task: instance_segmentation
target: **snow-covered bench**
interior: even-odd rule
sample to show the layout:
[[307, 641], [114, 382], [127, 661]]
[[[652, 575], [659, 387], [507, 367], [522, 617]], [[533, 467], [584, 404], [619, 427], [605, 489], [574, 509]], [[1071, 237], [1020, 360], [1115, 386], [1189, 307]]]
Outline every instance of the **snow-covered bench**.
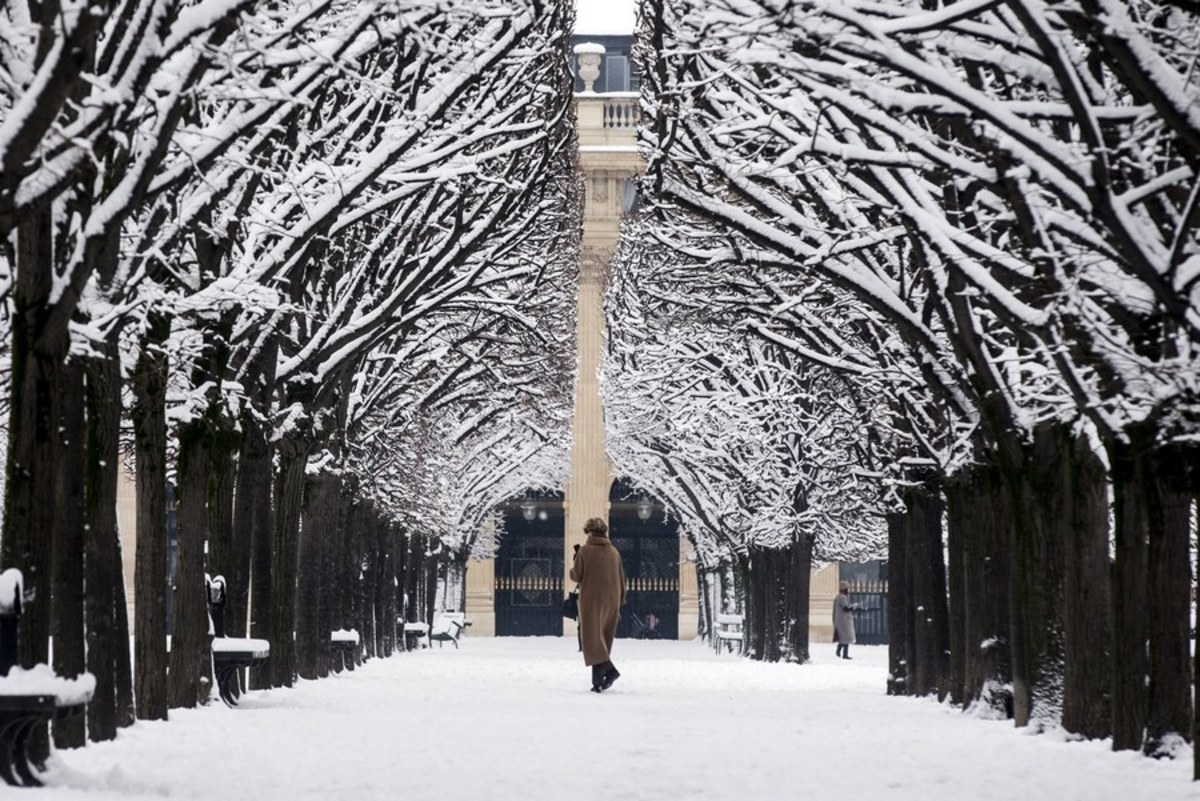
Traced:
[[14, 567], [0, 573], [0, 775], [7, 784], [14, 786], [41, 786], [31, 767], [25, 750], [30, 736], [37, 726], [81, 714], [92, 697], [95, 686], [94, 676], [86, 673], [75, 679], [58, 677], [50, 666], [41, 663], [27, 670], [17, 666], [19, 659], [19, 622], [24, 598], [22, 573]]
[[458, 645], [458, 640], [463, 630], [470, 624], [463, 613], [451, 612], [443, 612], [435, 621], [429, 632], [429, 642], [438, 641], [440, 648], [442, 643], [448, 641], [453, 643], [456, 649]]
[[224, 610], [226, 599], [226, 587], [224, 577], [219, 575], [207, 580], [209, 612], [213, 631], [212, 652], [214, 676], [221, 699], [230, 707], [237, 706], [237, 699], [241, 694], [240, 671], [246, 668], [258, 667], [268, 661], [270, 654], [270, 643], [264, 639], [225, 637]]
[[745, 647], [744, 618], [740, 615], [720, 613], [716, 616], [715, 629], [712, 636], [713, 644], [717, 652], [721, 653], [727, 649], [732, 652], [736, 646], [738, 654], [744, 653]]
[[428, 638], [430, 630], [429, 625], [421, 621], [401, 621], [403, 628], [405, 646], [405, 650], [414, 650], [420, 646], [420, 642]]
[[330, 642], [331, 654], [333, 658], [333, 669], [338, 672], [344, 668], [354, 670], [354, 659], [353, 654], [359, 646], [360, 638], [356, 629], [341, 629], [331, 633]]

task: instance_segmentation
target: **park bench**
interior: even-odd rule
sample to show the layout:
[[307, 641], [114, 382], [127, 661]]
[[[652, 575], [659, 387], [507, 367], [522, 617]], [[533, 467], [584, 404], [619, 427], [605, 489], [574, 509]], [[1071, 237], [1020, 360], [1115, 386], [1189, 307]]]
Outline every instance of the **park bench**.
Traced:
[[715, 650], [720, 654], [727, 649], [731, 653], [736, 646], [737, 654], [744, 654], [745, 647], [744, 618], [740, 615], [721, 613], [716, 616], [715, 627], [712, 638]]
[[435, 619], [433, 626], [429, 629], [429, 642], [437, 641], [440, 648], [443, 643], [449, 641], [457, 648], [460, 635], [470, 623], [462, 612], [444, 612]]
[[42, 786], [31, 767], [26, 748], [32, 734], [39, 725], [68, 718], [83, 713], [94, 692], [95, 682], [93, 677], [86, 673], [74, 680], [58, 677], [48, 665], [41, 664], [27, 670], [16, 666], [19, 660], [19, 623], [24, 595], [22, 575], [18, 569], [10, 568], [0, 575], [0, 775], [8, 785], [32, 787]]
[[360, 640], [357, 630], [340, 629], [331, 633], [330, 640], [331, 655], [333, 659], [333, 669], [338, 672], [344, 668], [353, 669], [354, 665], [353, 653], [357, 650]]
[[421, 646], [422, 640], [427, 640], [429, 635], [430, 627], [425, 623], [421, 621], [401, 621], [403, 626], [405, 650], [410, 651], [415, 650]]
[[237, 699], [241, 694], [240, 674], [243, 669], [257, 667], [268, 661], [270, 654], [270, 643], [262, 639], [229, 637], [225, 636], [224, 608], [226, 603], [226, 585], [223, 576], [219, 575], [210, 579], [206, 579], [209, 611], [214, 635], [212, 646], [213, 671], [219, 695], [224, 703], [231, 708], [237, 706]]

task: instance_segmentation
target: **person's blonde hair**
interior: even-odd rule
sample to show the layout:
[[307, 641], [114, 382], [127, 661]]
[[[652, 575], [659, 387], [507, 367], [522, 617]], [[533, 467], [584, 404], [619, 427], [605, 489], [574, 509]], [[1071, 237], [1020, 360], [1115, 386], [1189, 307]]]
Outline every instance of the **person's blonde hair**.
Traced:
[[606, 536], [608, 529], [606, 522], [600, 518], [594, 517], [587, 520], [583, 528], [584, 532], [590, 534], [594, 534], [598, 536]]

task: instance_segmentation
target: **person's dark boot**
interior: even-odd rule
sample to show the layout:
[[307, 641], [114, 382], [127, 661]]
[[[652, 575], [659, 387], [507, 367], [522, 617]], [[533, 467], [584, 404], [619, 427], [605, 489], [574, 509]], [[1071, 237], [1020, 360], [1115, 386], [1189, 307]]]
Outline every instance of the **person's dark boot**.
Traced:
[[607, 663], [608, 668], [604, 675], [600, 686], [602, 691], [609, 689], [620, 675], [619, 671], [615, 667], [611, 662]]
[[606, 662], [592, 666], [592, 684], [591, 691], [598, 693], [602, 692], [605, 675], [609, 663]]

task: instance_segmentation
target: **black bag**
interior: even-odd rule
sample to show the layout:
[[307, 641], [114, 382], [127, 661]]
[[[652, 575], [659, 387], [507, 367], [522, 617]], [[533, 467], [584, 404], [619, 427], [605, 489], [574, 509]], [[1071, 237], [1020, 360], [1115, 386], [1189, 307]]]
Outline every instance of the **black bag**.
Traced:
[[578, 619], [578, 591], [577, 589], [570, 592], [563, 601], [562, 606], [562, 613], [565, 618], [576, 620]]

